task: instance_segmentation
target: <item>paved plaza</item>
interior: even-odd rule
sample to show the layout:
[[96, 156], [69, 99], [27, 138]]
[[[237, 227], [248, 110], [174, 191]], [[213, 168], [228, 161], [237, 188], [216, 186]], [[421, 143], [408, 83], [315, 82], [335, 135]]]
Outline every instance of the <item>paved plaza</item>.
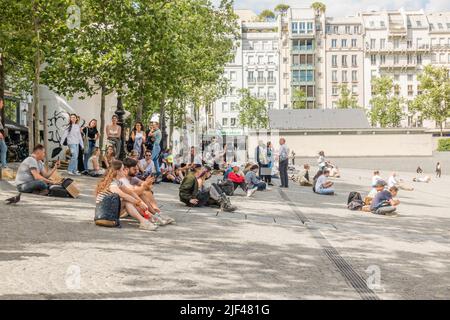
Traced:
[[[93, 224], [94, 204], [93, 189], [98, 180], [86, 177], [76, 178], [83, 192], [80, 199], [57, 199], [28, 195], [17, 206], [6, 206], [2, 200], [15, 194], [14, 188], [6, 182], [0, 182], [0, 293], [0, 299], [255, 299], [440, 299], [450, 298], [450, 176], [446, 175], [429, 183], [414, 183], [415, 191], [398, 193], [401, 203], [398, 216], [388, 217], [350, 211], [345, 207], [349, 191], [368, 192], [372, 170], [341, 168], [342, 178], [335, 180], [337, 196], [315, 195], [310, 188], [292, 184], [288, 190], [274, 187], [269, 191], [257, 193], [249, 199], [240, 190], [231, 200], [239, 209], [234, 213], [224, 213], [212, 208], [187, 208], [178, 201], [178, 187], [171, 184], [159, 184], [154, 190], [163, 210], [176, 219], [178, 224], [159, 228], [155, 233], [138, 230], [136, 221], [125, 219], [121, 229], [100, 228]], [[411, 181], [414, 174], [398, 170], [403, 179]], [[381, 171], [387, 177], [389, 171]]]

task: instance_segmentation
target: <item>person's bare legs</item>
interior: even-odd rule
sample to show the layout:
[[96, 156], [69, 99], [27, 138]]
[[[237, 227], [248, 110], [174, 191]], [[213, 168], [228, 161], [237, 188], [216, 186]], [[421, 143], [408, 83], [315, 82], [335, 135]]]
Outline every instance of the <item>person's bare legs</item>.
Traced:
[[126, 210], [130, 216], [131, 216], [136, 219], [141, 223], [145, 223], [147, 220], [143, 217], [132, 203], [125, 201], [124, 200]]

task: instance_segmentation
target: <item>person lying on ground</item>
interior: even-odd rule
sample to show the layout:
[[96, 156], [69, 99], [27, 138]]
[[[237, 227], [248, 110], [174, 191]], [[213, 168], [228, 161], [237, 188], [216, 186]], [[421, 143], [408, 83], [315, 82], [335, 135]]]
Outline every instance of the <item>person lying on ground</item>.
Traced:
[[144, 158], [138, 161], [139, 174], [137, 176], [141, 179], [145, 179], [153, 174], [155, 170], [154, 163], [152, 159], [152, 155], [151, 151], [147, 150], [144, 155]]
[[323, 170], [323, 174], [318, 177], [315, 185], [315, 189], [316, 193], [323, 195], [333, 195], [335, 192], [332, 186], [333, 186], [333, 182], [329, 181], [328, 178], [330, 173], [328, 169]]
[[398, 206], [400, 202], [399, 200], [394, 198], [398, 193], [398, 187], [392, 186], [387, 190], [385, 190], [386, 183], [382, 179], [377, 182], [376, 188], [378, 192], [373, 199], [370, 207], [370, 211], [375, 214], [384, 215], [392, 215], [396, 210], [396, 206]]
[[203, 169], [201, 164], [195, 164], [195, 168], [186, 175], [179, 188], [179, 195], [180, 201], [191, 207], [215, 206], [219, 206], [222, 210], [230, 212], [235, 211], [236, 207], [232, 206], [228, 197], [223, 192], [218, 185], [214, 183], [208, 188], [204, 188], [200, 190], [198, 180], [208, 173]]
[[99, 160], [100, 152], [100, 148], [96, 147], [94, 147], [92, 154], [89, 159], [87, 163], [87, 174], [93, 177], [99, 177], [105, 174], [105, 171], [102, 167], [101, 169]]
[[175, 222], [174, 218], [168, 217], [163, 217], [155, 199], [152, 189], [155, 178], [152, 176], [147, 177], [145, 181], [143, 181], [136, 177], [139, 171], [137, 161], [131, 158], [127, 158], [123, 161], [124, 167], [125, 177], [121, 178], [120, 180], [126, 187], [134, 192], [141, 200], [145, 202], [148, 207], [148, 211], [151, 215], [151, 221], [161, 225], [166, 225]]
[[53, 169], [49, 171], [44, 165], [45, 155], [45, 149], [43, 145], [38, 144], [33, 149], [32, 154], [21, 163], [16, 174], [15, 184], [18, 191], [24, 193], [33, 193], [41, 195], [48, 195], [50, 185], [59, 183], [49, 179], [60, 166], [60, 161], [56, 161]]
[[427, 175], [426, 176], [414, 178], [413, 179], [414, 182], [420, 182], [429, 183], [431, 181], [431, 177]]
[[242, 190], [247, 193], [249, 191], [247, 187], [247, 183], [245, 182], [245, 178], [244, 174], [240, 172], [240, 167], [238, 163], [234, 162], [231, 165], [232, 171], [228, 173], [228, 177], [227, 179], [233, 182], [234, 187], [235, 191], [240, 186]]
[[387, 184], [389, 188], [394, 186], [398, 188], [399, 189], [407, 191], [413, 191], [414, 189], [414, 188], [406, 184], [402, 179], [398, 178], [398, 176], [396, 172], [393, 172], [389, 178]]
[[263, 191], [267, 189], [267, 187], [266, 183], [262, 181], [257, 177], [257, 172], [259, 171], [259, 167], [256, 163], [250, 167], [250, 169], [245, 176], [245, 180], [247, 185], [247, 197], [249, 197], [253, 195], [256, 191]]
[[111, 166], [109, 170], [97, 186], [96, 191], [96, 206], [107, 206], [106, 197], [112, 194], [117, 194], [121, 199], [121, 206], [122, 204], [121, 212], [125, 211], [134, 218], [139, 221], [139, 228], [148, 231], [153, 231], [157, 229], [157, 225], [147, 220], [140, 214], [139, 210], [147, 211], [149, 208], [137, 195], [125, 186], [120, 180], [125, 177], [124, 167], [122, 161], [118, 160], [114, 160], [111, 164]]
[[312, 186], [312, 182], [310, 180], [309, 172], [310, 168], [309, 164], [304, 164], [303, 166], [303, 170], [302, 170], [297, 178], [297, 180], [301, 187], [302, 186]]

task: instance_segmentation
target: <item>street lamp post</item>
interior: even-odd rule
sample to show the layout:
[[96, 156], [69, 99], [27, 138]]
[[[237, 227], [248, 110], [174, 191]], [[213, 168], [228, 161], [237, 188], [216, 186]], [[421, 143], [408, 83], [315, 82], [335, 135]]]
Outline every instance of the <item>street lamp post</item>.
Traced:
[[115, 112], [118, 118], [118, 123], [121, 128], [120, 147], [120, 153], [118, 156], [119, 159], [122, 160], [124, 159], [126, 155], [125, 150], [125, 129], [124, 118], [125, 112], [123, 108], [122, 100], [122, 96], [120, 94], [117, 98], [117, 109]]

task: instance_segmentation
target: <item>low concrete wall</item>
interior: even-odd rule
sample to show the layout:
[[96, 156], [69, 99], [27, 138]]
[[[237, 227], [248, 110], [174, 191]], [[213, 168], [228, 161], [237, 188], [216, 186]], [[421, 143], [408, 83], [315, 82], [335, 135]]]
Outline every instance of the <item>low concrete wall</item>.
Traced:
[[277, 150], [279, 146], [278, 141], [281, 136], [286, 138], [287, 144], [292, 151], [293, 149], [298, 157], [316, 157], [319, 150], [323, 150], [327, 157], [372, 157], [395, 156], [431, 156], [434, 148], [433, 138], [431, 134], [422, 132], [404, 133], [397, 131], [379, 131], [370, 130], [362, 132], [361, 131], [349, 132], [326, 132], [322, 131], [310, 132], [306, 132], [280, 131], [275, 134], [260, 136], [253, 132], [249, 134], [249, 143], [250, 157], [254, 156], [252, 151], [256, 148], [258, 140], [266, 141], [271, 140]]

